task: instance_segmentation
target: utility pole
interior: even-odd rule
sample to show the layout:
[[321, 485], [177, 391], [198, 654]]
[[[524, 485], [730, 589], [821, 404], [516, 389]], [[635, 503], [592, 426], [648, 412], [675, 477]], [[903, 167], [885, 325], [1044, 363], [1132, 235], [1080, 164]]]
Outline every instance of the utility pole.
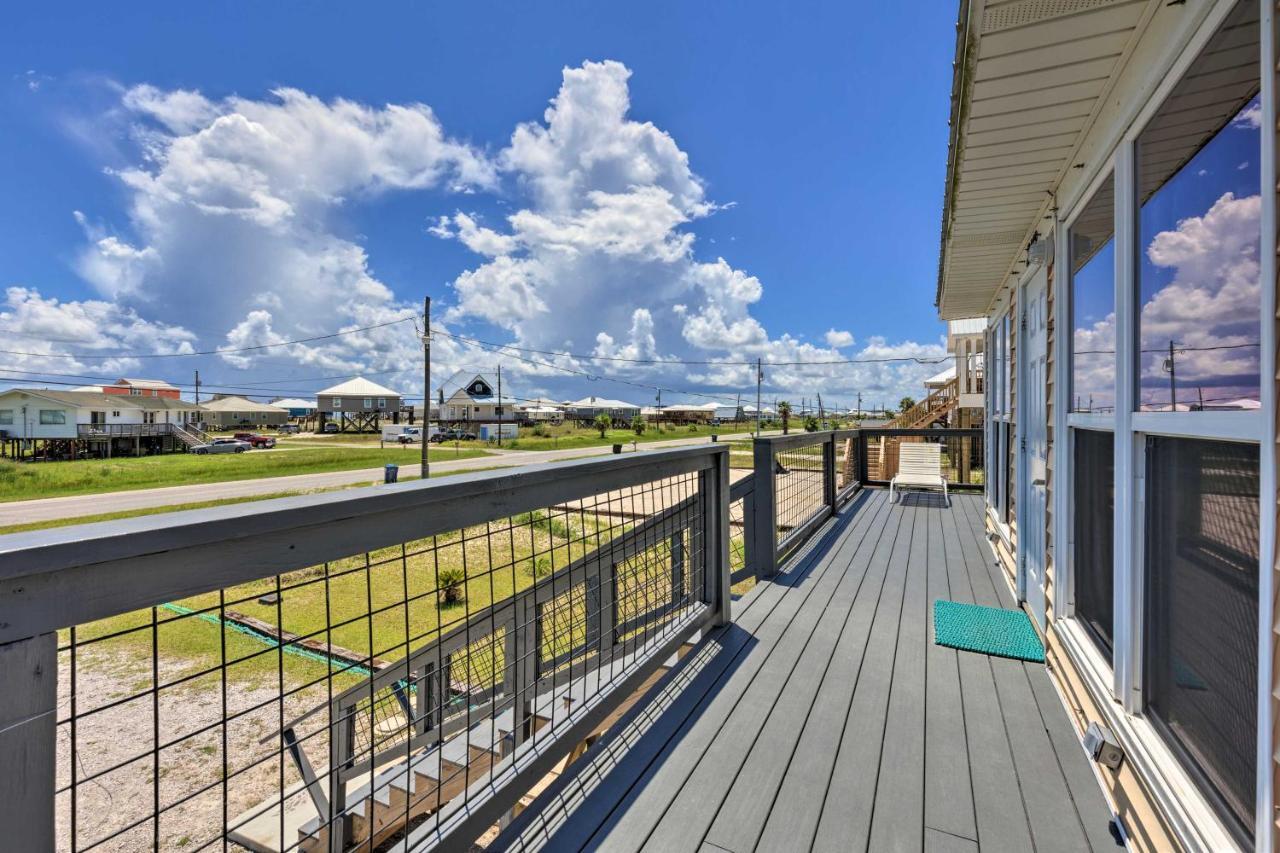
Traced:
[[857, 396], [857, 408], [858, 414], [857, 416], [858, 420], [861, 420], [862, 412], [862, 395], [860, 391]]
[[421, 450], [421, 477], [424, 481], [429, 475], [429, 461], [430, 399], [430, 311], [431, 299], [428, 295], [424, 300], [424, 321], [422, 337], [424, 356], [424, 410]]
[[825, 420], [825, 414], [823, 405], [821, 399], [820, 392], [817, 396], [817, 401], [818, 415], [819, 421]]
[[502, 422], [503, 418], [502, 399], [502, 384], [501, 364], [497, 364], [497, 388], [498, 402], [497, 406], [498, 416], [498, 433], [497, 444], [500, 449], [502, 445]]
[[756, 421], [756, 438], [760, 437], [761, 433], [761, 387], [763, 378], [762, 363], [762, 359], [758, 357], [757, 362], [757, 392]]
[[1170, 378], [1169, 382], [1170, 386], [1170, 412], [1176, 411], [1176, 385], [1175, 374], [1174, 351], [1174, 341], [1170, 338], [1169, 347], [1168, 369]]
[[195, 372], [195, 377], [194, 381], [195, 385], [195, 404], [198, 406], [200, 402], [200, 378], [198, 368]]

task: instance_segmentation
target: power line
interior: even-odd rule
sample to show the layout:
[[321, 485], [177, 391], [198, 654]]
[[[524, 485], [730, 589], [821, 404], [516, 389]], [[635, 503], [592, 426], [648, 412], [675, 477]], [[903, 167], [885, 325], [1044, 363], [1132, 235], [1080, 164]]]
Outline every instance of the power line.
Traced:
[[[648, 359], [559, 352], [491, 342], [434, 328], [432, 333], [499, 351], [518, 352], [588, 361], [602, 361], [638, 364], [684, 366], [755, 366], [758, 361], [667, 359]], [[954, 358], [953, 353], [941, 356], [904, 356], [875, 358], [802, 361], [762, 361], [763, 366], [818, 366], [907, 362], [922, 364], [936, 364]]]
[[[331, 339], [364, 332], [412, 321], [412, 316], [400, 319], [349, 330], [304, 338], [245, 347], [215, 349], [211, 350], [176, 353], [40, 353], [0, 349], [0, 353], [32, 357], [79, 359], [129, 358], [144, 359], [181, 358], [217, 355], [255, 351]], [[14, 330], [0, 329], [0, 332], [10, 332]]]

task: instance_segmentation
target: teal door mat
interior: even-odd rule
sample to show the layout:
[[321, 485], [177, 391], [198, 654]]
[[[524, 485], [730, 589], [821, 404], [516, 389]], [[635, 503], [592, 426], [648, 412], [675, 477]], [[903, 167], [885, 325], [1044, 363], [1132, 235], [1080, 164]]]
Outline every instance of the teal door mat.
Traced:
[[1044, 648], [1027, 614], [1020, 610], [1009, 610], [940, 600], [935, 600], [934, 613], [935, 643], [942, 646], [1002, 657], [1042, 663], [1045, 659]]

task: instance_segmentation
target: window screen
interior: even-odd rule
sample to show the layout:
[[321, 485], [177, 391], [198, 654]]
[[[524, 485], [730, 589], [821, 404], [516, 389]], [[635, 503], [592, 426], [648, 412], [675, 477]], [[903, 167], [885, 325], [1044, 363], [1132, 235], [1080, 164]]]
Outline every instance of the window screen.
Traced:
[[1110, 432], [1076, 429], [1074, 433], [1073, 557], [1075, 608], [1076, 617], [1088, 627], [1091, 634], [1109, 660], [1112, 656], [1113, 619], [1114, 437]]
[[1199, 777], [1243, 835], [1252, 835], [1255, 794], [1259, 540], [1259, 457], [1256, 445], [1183, 438], [1151, 437], [1147, 439], [1146, 630], [1145, 668], [1147, 709], [1193, 773]]

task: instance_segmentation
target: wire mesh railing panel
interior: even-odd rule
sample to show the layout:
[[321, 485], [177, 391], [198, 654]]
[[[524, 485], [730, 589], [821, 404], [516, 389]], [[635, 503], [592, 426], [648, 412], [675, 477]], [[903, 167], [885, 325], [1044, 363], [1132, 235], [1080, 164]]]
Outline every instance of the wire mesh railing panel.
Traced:
[[826, 476], [824, 468], [824, 447], [821, 442], [802, 446], [795, 446], [776, 449], [773, 453], [775, 501], [775, 523], [777, 540], [782, 541], [791, 531], [800, 527], [823, 510], [826, 503]]
[[835, 444], [836, 457], [835, 462], [836, 484], [837, 492], [842, 494], [859, 484], [860, 461], [859, 456], [860, 443], [855, 435], [849, 434], [845, 435], [837, 434]]
[[417, 831], [466, 798], [476, 782], [497, 777], [523, 742], [557, 736], [579, 707], [608, 695], [616, 674], [708, 613], [706, 471], [703, 467], [329, 560], [75, 626], [58, 632], [56, 835], [58, 850], [268, 850], [371, 849], [399, 832]]

